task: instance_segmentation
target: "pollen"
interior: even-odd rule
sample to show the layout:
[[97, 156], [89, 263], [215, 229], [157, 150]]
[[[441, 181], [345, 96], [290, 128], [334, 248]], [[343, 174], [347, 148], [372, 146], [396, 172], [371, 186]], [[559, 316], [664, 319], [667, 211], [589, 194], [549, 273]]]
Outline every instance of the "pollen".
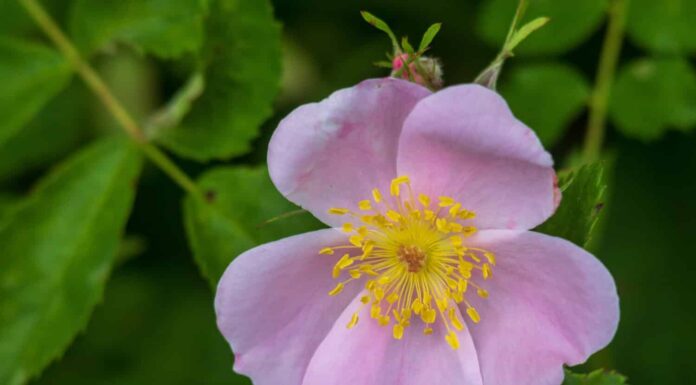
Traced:
[[348, 217], [341, 230], [346, 233], [346, 244], [321, 249], [318, 253], [337, 259], [331, 274], [339, 282], [328, 294], [337, 297], [348, 284], [364, 285], [365, 290], [360, 298], [359, 309], [353, 314], [347, 326], [350, 330], [357, 326], [360, 312], [368, 307], [370, 321], [389, 329], [394, 339], [402, 339], [412, 325], [417, 325], [424, 335], [433, 335], [435, 328], [444, 328], [445, 342], [453, 349], [459, 349], [458, 331], [463, 331], [468, 323], [477, 324], [482, 318], [466, 297], [470, 295], [485, 300], [490, 294], [479, 284], [492, 278], [496, 259], [493, 252], [468, 245], [468, 238], [478, 231], [470, 221], [476, 217], [475, 213], [465, 208], [464, 204], [449, 196], [430, 197], [424, 194], [414, 194], [408, 176], [399, 176], [391, 181], [388, 195], [384, 195], [376, 188], [366, 193], [372, 197], [356, 202], [357, 212], [347, 208], [330, 208], [329, 214]]

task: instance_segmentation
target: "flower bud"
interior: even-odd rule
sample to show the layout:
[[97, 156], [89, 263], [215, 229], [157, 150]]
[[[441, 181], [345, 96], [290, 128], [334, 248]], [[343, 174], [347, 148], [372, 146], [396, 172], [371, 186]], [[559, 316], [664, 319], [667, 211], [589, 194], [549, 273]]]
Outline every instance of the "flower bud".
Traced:
[[438, 59], [424, 56], [415, 57], [407, 53], [403, 53], [395, 56], [392, 62], [392, 72], [391, 76], [400, 77], [409, 80], [427, 87], [431, 89], [437, 89], [441, 88], [443, 84], [441, 64]]

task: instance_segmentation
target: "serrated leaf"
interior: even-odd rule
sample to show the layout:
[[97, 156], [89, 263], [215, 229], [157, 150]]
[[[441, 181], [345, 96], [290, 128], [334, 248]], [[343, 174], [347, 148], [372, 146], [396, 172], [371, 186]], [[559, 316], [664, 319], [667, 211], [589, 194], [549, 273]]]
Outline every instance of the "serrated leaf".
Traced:
[[421, 52], [425, 51], [430, 45], [437, 34], [441, 28], [441, 23], [435, 23], [428, 28], [424, 34], [419, 45], [418, 51]]
[[376, 28], [386, 33], [389, 37], [395, 49], [398, 48], [398, 41], [396, 37], [390, 28], [387, 23], [370, 13], [366, 11], [361, 11], [360, 13], [364, 20]]
[[[526, 55], [560, 54], [573, 48], [588, 38], [598, 29], [604, 17], [608, 2], [604, 0], [578, 0], [574, 1], [542, 0], [530, 0], [523, 22], [540, 17], [548, 17], [553, 21], [517, 49], [516, 54]], [[505, 40], [510, 22], [514, 15], [518, 0], [491, 0], [484, 3], [479, 14], [477, 26], [477, 32], [486, 42], [494, 47], [501, 47]]]
[[516, 116], [534, 130], [546, 147], [552, 146], [560, 139], [570, 123], [583, 109], [590, 95], [590, 85], [583, 75], [573, 67], [559, 63], [545, 63], [514, 67], [502, 80], [500, 84], [500, 91], [507, 101]]
[[558, 179], [558, 185], [563, 193], [560, 205], [553, 216], [535, 230], [546, 234], [564, 238], [580, 246], [584, 247], [590, 239], [592, 231], [596, 223], [603, 204], [604, 193], [606, 189], [606, 185], [603, 179], [603, 167], [599, 162], [582, 166], [578, 169], [561, 174]]
[[248, 168], [236, 167], [219, 167], [204, 174], [197, 183], [207, 196], [207, 202], [202, 202], [189, 197], [184, 201], [185, 222], [188, 238], [196, 261], [205, 276], [214, 287], [227, 266], [237, 255], [259, 244], [279, 239], [288, 236], [320, 228], [321, 224], [308, 213], [297, 215], [267, 223], [269, 220], [298, 209], [278, 193], [271, 182], [265, 167]]
[[605, 372], [604, 370], [600, 369], [587, 374], [576, 374], [566, 369], [566, 374], [565, 379], [562, 385], [626, 385], [626, 377], [614, 372]]
[[505, 49], [510, 52], [513, 52], [518, 45], [527, 38], [530, 34], [546, 25], [550, 19], [547, 17], [539, 17], [527, 23], [517, 30], [513, 34]]
[[42, 45], [21, 40], [6, 38], [0, 38], [0, 95], [0, 147], [20, 131], [44, 105], [66, 85], [70, 77], [70, 68], [67, 62], [55, 51]]
[[59, 93], [53, 98], [17, 133], [0, 145], [0, 182], [8, 180], [13, 177], [31, 172], [46, 166], [64, 157], [71, 151], [77, 148], [87, 136], [88, 128], [85, 124], [84, 116], [89, 112], [85, 108], [87, 95], [86, 90], [75, 82]]
[[267, 0], [248, 0], [230, 1], [220, 0], [211, 5], [211, 14], [207, 23], [205, 47], [201, 55], [204, 65], [205, 91], [193, 104], [190, 112], [179, 126], [154, 132], [154, 139], [179, 155], [201, 161], [228, 158], [246, 153], [250, 148], [250, 143], [258, 134], [259, 125], [272, 113], [272, 104], [279, 88], [281, 69], [280, 27], [273, 17], [272, 8]]
[[140, 166], [139, 153], [122, 138], [103, 140], [78, 153], [42, 180], [26, 199], [13, 210], [0, 229], [0, 242], [2, 249], [0, 260], [0, 383], [7, 385], [20, 385], [34, 376], [64, 351], [78, 332], [84, 328], [91, 312], [101, 297], [106, 280], [116, 256], [120, 238], [134, 198], [134, 185]]
[[626, 23], [628, 37], [638, 45], [655, 53], [684, 54], [696, 52], [696, 34], [694, 34], [694, 19], [696, 15], [696, 2], [691, 0], [671, 0], [665, 1], [643, 0], [631, 0], [628, 12]]
[[610, 104], [610, 114], [618, 129], [628, 136], [649, 140], [658, 138], [669, 129], [676, 128], [684, 131], [693, 129], [696, 125], [696, 74], [690, 64], [686, 60], [678, 58], [671, 59], [641, 59], [628, 64], [621, 69], [613, 89]]
[[77, 0], [73, 3], [69, 24], [71, 35], [82, 54], [89, 55], [114, 42], [126, 43], [141, 51], [153, 54], [163, 58], [174, 58], [188, 52], [193, 52], [199, 49], [203, 40], [203, 22], [207, 12], [207, 0], [126, 0], [112, 1], [90, 0]]

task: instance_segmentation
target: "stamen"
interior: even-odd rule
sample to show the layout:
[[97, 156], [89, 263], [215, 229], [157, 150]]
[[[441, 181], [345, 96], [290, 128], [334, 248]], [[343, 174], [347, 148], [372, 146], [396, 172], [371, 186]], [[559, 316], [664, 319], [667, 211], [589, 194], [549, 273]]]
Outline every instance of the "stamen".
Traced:
[[338, 215], [344, 215], [350, 212], [349, 211], [349, 210], [345, 208], [330, 208], [328, 211], [329, 214]]
[[[371, 191], [372, 198], [356, 202], [359, 212], [344, 208], [329, 208], [329, 213], [335, 215], [348, 215], [353, 221], [342, 224], [341, 230], [347, 234], [347, 244], [322, 248], [318, 254], [334, 255], [338, 249], [347, 251], [336, 262], [332, 270], [333, 278], [345, 277], [328, 294], [332, 296], [339, 295], [350, 281], [364, 280], [365, 294], [360, 297], [360, 309], [369, 306], [369, 316], [381, 326], [390, 326], [393, 339], [402, 339], [414, 316], [421, 325], [423, 334], [432, 335], [435, 327], [445, 327], [445, 341], [455, 350], [460, 344], [456, 332], [465, 329], [465, 321], [457, 309], [459, 303], [466, 312], [469, 322], [476, 324], [481, 320], [477, 310], [467, 301], [468, 287], [472, 285], [476, 295], [486, 300], [490, 294], [475, 282], [492, 278], [492, 268], [496, 263], [495, 255], [491, 251], [469, 246], [466, 239], [478, 230], [467, 221], [476, 216], [461, 203], [448, 196], [438, 196], [435, 207], [431, 209], [433, 199], [425, 194], [414, 194], [408, 176], [399, 176], [390, 182], [390, 194], [393, 198], [386, 201], [377, 187]], [[348, 330], [357, 326], [361, 309], [353, 313], [347, 325]], [[473, 271], [480, 271], [480, 275], [471, 276]], [[405, 184], [407, 195], [402, 190]]]
[[374, 198], [375, 203], [381, 203], [383, 199], [382, 196], [382, 195], [379, 189], [376, 188], [372, 190], [373, 200]]

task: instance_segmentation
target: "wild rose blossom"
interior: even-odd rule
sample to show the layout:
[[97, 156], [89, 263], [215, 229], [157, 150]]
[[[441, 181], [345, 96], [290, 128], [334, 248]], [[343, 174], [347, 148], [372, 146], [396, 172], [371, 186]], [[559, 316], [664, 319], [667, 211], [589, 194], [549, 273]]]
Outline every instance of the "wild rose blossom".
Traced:
[[503, 99], [497, 93], [477, 85], [453, 86], [434, 93], [421, 86], [399, 79], [369, 79], [351, 88], [340, 90], [321, 102], [300, 106], [281, 122], [270, 143], [268, 157], [269, 171], [276, 186], [288, 199], [305, 208], [332, 228], [294, 236], [254, 248], [238, 257], [228, 268], [219, 284], [215, 305], [219, 327], [236, 354], [235, 370], [250, 376], [256, 385], [558, 385], [563, 380], [562, 364], [577, 365], [612, 339], [618, 323], [618, 300], [613, 279], [603, 265], [589, 253], [565, 240], [529, 231], [550, 217], [560, 201], [551, 158], [532, 131], [513, 116]]

